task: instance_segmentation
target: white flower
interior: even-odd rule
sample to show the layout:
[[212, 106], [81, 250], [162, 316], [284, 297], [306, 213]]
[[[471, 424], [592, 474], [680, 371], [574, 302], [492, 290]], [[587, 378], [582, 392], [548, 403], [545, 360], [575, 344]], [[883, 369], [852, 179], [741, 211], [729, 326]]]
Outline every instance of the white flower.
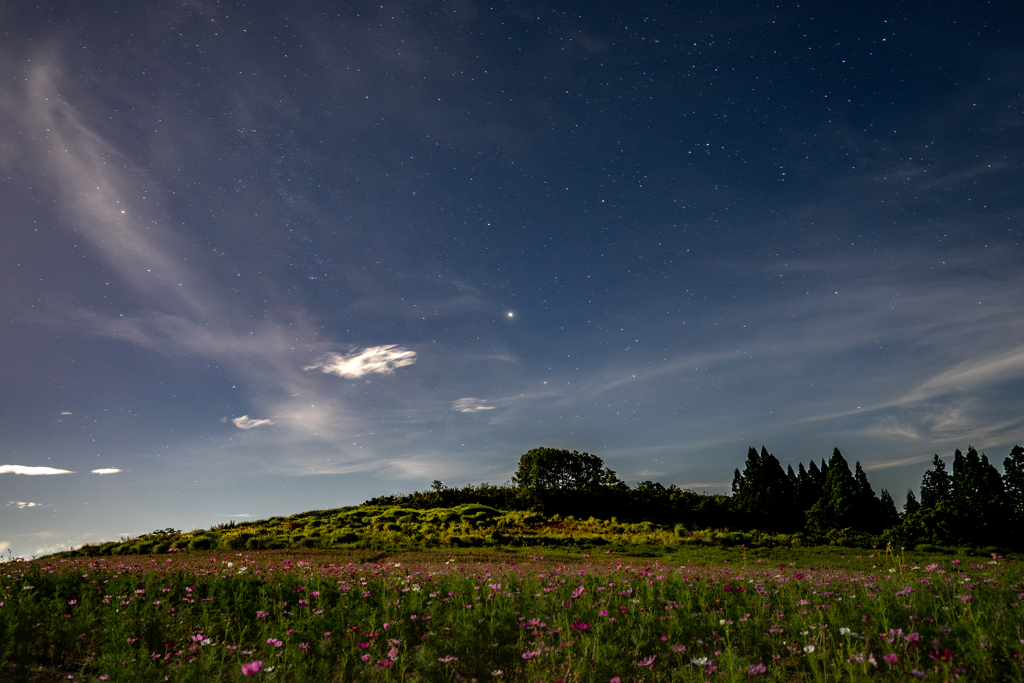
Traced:
[[708, 657], [700, 657], [696, 658], [692, 658], [691, 661], [694, 664], [700, 666], [706, 665], [708, 661]]
[[807, 644], [809, 645], [804, 646], [803, 651], [808, 654], [810, 654], [814, 652], [816, 647], [812, 644]]
[[845, 627], [841, 627], [839, 630], [840, 635], [850, 635], [851, 633], [851, 629]]

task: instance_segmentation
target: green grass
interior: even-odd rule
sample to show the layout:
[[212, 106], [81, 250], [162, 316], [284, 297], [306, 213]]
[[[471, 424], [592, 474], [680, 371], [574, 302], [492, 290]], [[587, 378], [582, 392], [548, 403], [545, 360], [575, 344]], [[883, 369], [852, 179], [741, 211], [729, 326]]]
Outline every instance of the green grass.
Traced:
[[[928, 680], [1024, 680], [1021, 658], [1024, 618], [1020, 563], [1014, 559], [841, 549], [681, 545], [632, 546], [633, 554], [662, 554], [656, 558], [631, 557], [603, 546], [599, 551], [477, 548], [392, 554], [374, 550], [226, 551], [102, 557], [56, 557], [0, 565], [0, 680], [51, 681], [353, 681], [641, 681], [768, 680], [785, 681], [900, 680], [926, 673]], [[263, 669], [247, 678], [241, 668], [258, 660]]]

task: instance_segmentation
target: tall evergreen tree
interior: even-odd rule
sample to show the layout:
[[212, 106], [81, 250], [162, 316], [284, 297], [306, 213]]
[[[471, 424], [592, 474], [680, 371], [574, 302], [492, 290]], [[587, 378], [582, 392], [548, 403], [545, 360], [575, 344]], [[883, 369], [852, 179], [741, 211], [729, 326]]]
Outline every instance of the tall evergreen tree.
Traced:
[[908, 488], [906, 494], [906, 499], [903, 508], [905, 517], [918, 511], [922, 507], [916, 497], [912, 488]]
[[879, 497], [880, 519], [880, 525], [882, 529], [889, 529], [894, 528], [900, 524], [900, 518], [893, 499], [887, 490], [883, 488]]
[[799, 466], [800, 487], [799, 488], [799, 505], [801, 512], [805, 513], [820, 499], [823, 485], [823, 478], [819, 469], [812, 459], [809, 465], [809, 468], [805, 470], [801, 462]]
[[1007, 524], [1017, 542], [1013, 546], [1018, 547], [1024, 544], [1024, 494], [1024, 448], [1019, 445], [1015, 445], [1003, 463], [1004, 469], [1003, 478], [1006, 500]]
[[790, 531], [793, 527], [793, 495], [792, 484], [778, 460], [763, 447], [760, 453], [751, 447], [742, 473], [737, 469], [734, 475], [733, 486], [733, 508], [747, 527], [776, 531]]
[[862, 467], [861, 463], [857, 461], [855, 466], [854, 481], [854, 501], [853, 518], [858, 522], [854, 525], [860, 529], [876, 533], [880, 532], [883, 528], [883, 524], [880, 503], [873, 490]]
[[827, 465], [827, 474], [821, 497], [806, 514], [808, 530], [814, 533], [823, 533], [831, 529], [839, 529], [855, 526], [856, 494], [856, 483], [847, 462], [836, 447]]
[[[950, 475], [946, 471], [945, 463], [935, 454], [933, 460], [933, 469], [926, 472], [923, 476], [920, 493], [920, 503], [923, 508], [934, 508], [940, 500], [952, 500], [952, 483]], [[963, 456], [957, 449], [956, 454]]]

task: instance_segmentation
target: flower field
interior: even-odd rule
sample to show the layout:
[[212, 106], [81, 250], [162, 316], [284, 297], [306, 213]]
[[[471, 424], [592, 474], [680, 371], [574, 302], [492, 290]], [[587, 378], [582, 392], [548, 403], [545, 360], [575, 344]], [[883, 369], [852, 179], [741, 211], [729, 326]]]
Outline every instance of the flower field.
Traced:
[[890, 555], [864, 560], [867, 569], [839, 569], [761, 560], [709, 566], [620, 559], [613, 555], [556, 559], [510, 553], [406, 554], [384, 558], [356, 553], [262, 551], [48, 559], [0, 564], [0, 680], [53, 681], [546, 681], [781, 681], [924, 680], [1023, 681], [1021, 652], [1024, 647], [1024, 588], [1017, 559], [949, 559], [918, 565]]

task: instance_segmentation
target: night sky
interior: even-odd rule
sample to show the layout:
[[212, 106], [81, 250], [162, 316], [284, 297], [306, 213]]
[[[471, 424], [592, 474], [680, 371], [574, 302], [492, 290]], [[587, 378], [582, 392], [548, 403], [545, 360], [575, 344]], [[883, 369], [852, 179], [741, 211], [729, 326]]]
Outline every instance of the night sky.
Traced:
[[725, 493], [749, 446], [765, 446], [786, 465], [829, 457], [836, 446], [900, 503], [933, 458], [973, 445], [998, 464], [1024, 436], [1024, 115], [1024, 12], [1018, 2], [795, 3], [451, 1], [304, 2], [7, 2], [0, 9], [0, 549], [27, 556], [169, 527], [184, 529], [360, 503], [371, 496], [480, 482], [507, 483], [524, 451], [543, 445], [593, 452], [630, 484], [647, 479], [704, 492]]

